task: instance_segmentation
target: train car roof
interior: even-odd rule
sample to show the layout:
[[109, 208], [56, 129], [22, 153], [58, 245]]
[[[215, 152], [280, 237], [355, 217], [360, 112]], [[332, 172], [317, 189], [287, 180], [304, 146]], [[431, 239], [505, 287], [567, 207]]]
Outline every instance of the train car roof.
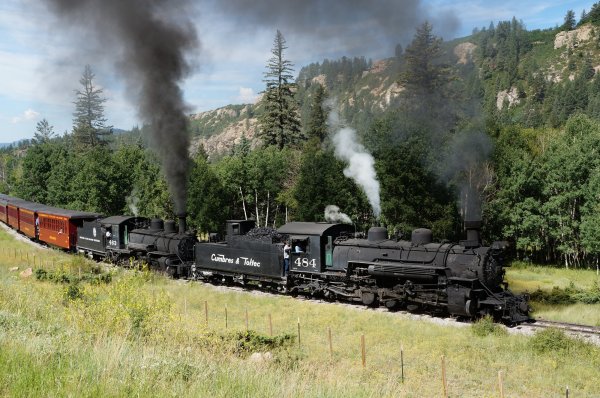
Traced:
[[23, 201], [14, 203], [16, 205], [20, 208], [27, 210], [38, 212], [45, 210], [48, 207], [45, 205], [33, 202]]
[[23, 208], [27, 210], [36, 211], [41, 208], [46, 206], [35, 202], [27, 201], [19, 198], [8, 196], [9, 195], [0, 194], [0, 202], [3, 203], [21, 208]]
[[144, 217], [132, 216], [112, 216], [99, 220], [101, 224], [109, 224], [116, 225], [120, 224], [136, 219], [145, 219]]
[[297, 235], [317, 235], [321, 236], [327, 234], [325, 233], [332, 229], [338, 230], [342, 230], [353, 231], [353, 226], [346, 224], [336, 224], [321, 222], [291, 222], [281, 226], [277, 231], [282, 234]]
[[25, 202], [27, 202], [23, 200], [18, 198], [3, 194], [0, 194], [0, 201], [7, 204], [19, 204]]
[[72, 219], [98, 218], [102, 216], [98, 213], [78, 211], [58, 208], [46, 206], [42, 209], [38, 210], [39, 214], [40, 213], [65, 217]]
[[3, 194], [0, 194], [0, 202], [24, 208], [24, 209], [46, 214], [61, 216], [73, 219], [98, 218], [102, 215], [98, 213], [63, 209], [45, 205], [39, 203], [27, 201], [22, 199]]

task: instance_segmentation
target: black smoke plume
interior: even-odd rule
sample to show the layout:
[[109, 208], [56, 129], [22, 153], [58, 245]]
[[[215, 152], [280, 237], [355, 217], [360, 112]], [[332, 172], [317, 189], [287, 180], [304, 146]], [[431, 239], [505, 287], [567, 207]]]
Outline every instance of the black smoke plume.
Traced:
[[323, 50], [329, 53], [336, 48], [347, 55], [370, 55], [376, 49], [385, 49], [384, 54], [391, 54], [396, 44], [409, 42], [416, 28], [426, 20], [430, 21], [439, 33], [443, 35], [453, 33], [459, 26], [458, 18], [452, 12], [432, 13], [432, 5], [425, 5], [423, 0], [311, 0], [293, 1], [271, 0], [227, 0], [214, 2], [215, 7], [223, 13], [223, 17], [236, 19], [236, 26], [268, 28], [273, 30], [282, 29], [290, 37], [310, 38], [310, 46], [314, 51]]
[[179, 85], [192, 69], [187, 54], [199, 44], [192, 20], [191, 6], [189, 0], [46, 0], [52, 10], [59, 18], [63, 26], [76, 26], [82, 33], [75, 48], [89, 52], [91, 47], [98, 50], [99, 55], [111, 57], [115, 63], [115, 70], [124, 77], [131, 97], [137, 107], [141, 119], [150, 126], [151, 135], [149, 141], [159, 156], [178, 214], [185, 212], [187, 180], [189, 161], [188, 151], [189, 141], [187, 130], [187, 108]]

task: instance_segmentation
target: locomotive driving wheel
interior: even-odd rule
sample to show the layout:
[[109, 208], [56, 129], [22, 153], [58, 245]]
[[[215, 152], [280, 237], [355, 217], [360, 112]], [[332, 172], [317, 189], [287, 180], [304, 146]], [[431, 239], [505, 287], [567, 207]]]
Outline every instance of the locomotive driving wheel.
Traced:
[[378, 305], [377, 297], [376, 293], [375, 293], [371, 291], [366, 291], [362, 290], [360, 294], [361, 300], [363, 304], [369, 306], [373, 307]]

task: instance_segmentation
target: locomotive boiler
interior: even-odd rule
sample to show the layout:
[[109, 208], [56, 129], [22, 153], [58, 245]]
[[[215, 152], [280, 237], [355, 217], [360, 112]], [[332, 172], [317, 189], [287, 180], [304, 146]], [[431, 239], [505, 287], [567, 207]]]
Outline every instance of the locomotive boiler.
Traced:
[[334, 243], [332, 270], [345, 270], [348, 278], [354, 282], [344, 293], [354, 290], [355, 296], [368, 306], [379, 302], [390, 308], [401, 307], [428, 309], [444, 312], [457, 316], [478, 317], [488, 314], [507, 323], [523, 322], [529, 319], [527, 297], [513, 295], [504, 283], [504, 242], [494, 242], [490, 247], [482, 246], [479, 234], [480, 222], [476, 221], [465, 221], [467, 239], [457, 243], [434, 243], [430, 229], [417, 229], [413, 231], [410, 241], [388, 239], [386, 228], [374, 227], [369, 230], [368, 239], [337, 239]]
[[130, 232], [129, 239], [128, 248], [133, 251], [137, 251], [144, 254], [145, 259], [152, 267], [166, 272], [172, 276], [187, 276], [188, 263], [194, 260], [194, 247], [197, 241], [195, 234], [186, 231], [185, 215], [179, 215], [179, 228], [176, 227], [175, 221], [171, 220], [164, 221], [159, 219], [154, 219], [150, 221], [150, 226], [146, 228], [135, 229]]

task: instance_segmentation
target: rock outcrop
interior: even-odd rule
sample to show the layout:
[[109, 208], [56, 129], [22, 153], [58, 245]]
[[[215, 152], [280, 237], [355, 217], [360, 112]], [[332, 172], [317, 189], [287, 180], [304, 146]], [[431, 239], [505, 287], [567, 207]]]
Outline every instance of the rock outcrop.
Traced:
[[465, 65], [473, 60], [473, 53], [477, 46], [470, 42], [466, 42], [459, 44], [455, 47], [453, 51], [457, 58], [457, 64], [461, 64]]
[[496, 105], [498, 110], [501, 110], [504, 106], [506, 100], [509, 108], [514, 105], [520, 103], [520, 99], [518, 93], [517, 87], [513, 87], [509, 90], [503, 90], [498, 92]]
[[556, 34], [554, 42], [554, 49], [559, 49], [566, 46], [568, 48], [574, 48], [578, 47], [582, 43], [588, 41], [594, 36], [594, 28], [590, 25], [584, 25], [575, 30], [569, 31], [563, 31]]

